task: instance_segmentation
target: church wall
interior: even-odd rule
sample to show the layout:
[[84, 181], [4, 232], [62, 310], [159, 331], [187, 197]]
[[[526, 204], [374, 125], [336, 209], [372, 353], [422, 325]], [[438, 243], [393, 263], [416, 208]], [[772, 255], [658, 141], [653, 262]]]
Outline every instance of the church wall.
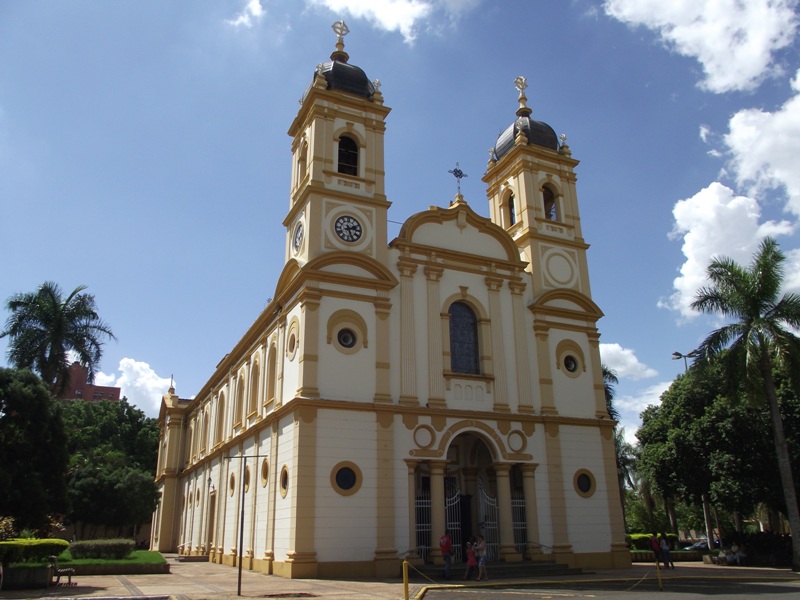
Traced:
[[549, 354], [557, 360], [564, 352], [559, 350], [564, 347], [579, 349], [579, 353], [571, 350], [570, 354], [579, 355], [580, 362], [578, 371], [574, 374], [568, 372], [565, 368], [562, 361], [553, 360], [553, 390], [556, 406], [560, 415], [565, 416], [588, 418], [594, 418], [596, 411], [594, 384], [592, 376], [591, 349], [585, 336], [557, 329], [551, 329], [549, 337]]
[[[376, 375], [375, 371], [377, 342], [376, 338], [375, 309], [371, 303], [359, 302], [342, 298], [326, 298], [318, 309], [320, 313], [318, 339], [318, 345], [320, 358], [318, 369], [318, 385], [321, 398], [369, 402], [374, 401], [376, 388]], [[351, 312], [359, 314], [366, 324], [367, 347], [363, 347], [364, 333], [359, 331], [357, 326], [348, 324], [356, 333], [358, 340], [355, 347], [351, 349], [344, 348], [338, 344], [335, 330], [331, 334], [331, 340], [328, 339], [328, 324], [330, 319], [338, 315], [346, 315]]]
[[[605, 479], [605, 474], [600, 432], [598, 428], [592, 428], [561, 425], [559, 436], [561, 446], [562, 464], [569, 538], [575, 552], [608, 552], [611, 536], [610, 525], [607, 518], [608, 510], [608, 483]], [[594, 479], [594, 492], [588, 497], [583, 497], [575, 486], [575, 473], [588, 473]]]
[[462, 252], [491, 259], [492, 258], [504, 261], [508, 259], [506, 252], [496, 238], [488, 235], [476, 235], [474, 227], [459, 227], [459, 222], [452, 220], [445, 223], [426, 223], [417, 228], [414, 233], [414, 242], [426, 246], [445, 249], [449, 252]]
[[538, 542], [547, 546], [553, 546], [553, 535], [551, 513], [551, 499], [549, 485], [549, 471], [550, 467], [546, 451], [545, 440], [545, 430], [541, 424], [537, 424], [534, 435], [530, 437], [526, 450], [532, 454], [534, 463], [538, 463], [535, 472], [536, 505], [538, 514], [539, 536]]
[[[278, 361], [283, 361], [282, 372], [283, 372], [282, 383], [280, 387], [280, 405], [285, 404], [294, 398], [300, 383], [300, 359], [302, 352], [302, 347], [305, 343], [305, 333], [302, 327], [302, 316], [299, 306], [292, 309], [286, 316], [286, 324], [283, 343], [283, 347], [278, 347]], [[295, 349], [290, 349], [290, 338], [294, 332], [295, 338]]]
[[[315, 519], [315, 548], [319, 562], [349, 561], [367, 561], [373, 558], [376, 546], [376, 526], [377, 466], [375, 460], [377, 451], [375, 431], [376, 425], [374, 412], [319, 410], [317, 416], [318, 427], [316, 479], [319, 483]], [[332, 478], [336, 467], [344, 462], [361, 473], [360, 484], [356, 492], [345, 496], [335, 490]], [[338, 437], [331, 436], [330, 431], [337, 431]]]
[[[254, 539], [252, 544], [255, 558], [262, 558], [267, 548], [267, 532], [269, 528], [268, 521], [268, 511], [272, 500], [269, 496], [269, 481], [275, 478], [276, 474], [269, 472], [270, 456], [269, 458], [271, 437], [269, 433], [271, 429], [266, 429], [260, 432], [258, 451], [259, 458], [255, 461], [256, 467], [251, 480], [255, 486], [255, 500], [256, 504], [255, 513]], [[265, 479], [263, 465], [266, 461], [267, 475]]]
[[296, 489], [297, 475], [295, 465], [295, 455], [294, 446], [296, 442], [295, 437], [296, 430], [293, 416], [281, 418], [278, 428], [278, 443], [277, 472], [273, 474], [277, 478], [276, 483], [280, 491], [280, 480], [282, 470], [285, 465], [288, 469], [289, 477], [289, 486], [284, 498], [280, 492], [276, 494], [275, 503], [275, 560], [285, 560], [287, 554], [291, 548], [291, 538], [293, 534], [293, 527], [292, 520], [293, 508], [292, 504]]

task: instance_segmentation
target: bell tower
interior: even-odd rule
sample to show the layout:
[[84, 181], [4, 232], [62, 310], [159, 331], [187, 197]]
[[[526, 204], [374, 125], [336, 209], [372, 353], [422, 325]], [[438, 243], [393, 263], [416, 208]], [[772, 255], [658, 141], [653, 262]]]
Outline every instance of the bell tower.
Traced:
[[490, 149], [490, 158], [483, 179], [487, 186], [491, 220], [509, 232], [520, 250], [522, 256], [529, 264], [527, 270], [533, 275], [534, 297], [548, 290], [569, 288], [590, 298], [588, 270], [586, 258], [587, 244], [583, 241], [576, 191], [576, 176], [574, 170], [579, 161], [573, 159], [564, 135], [559, 139], [549, 125], [531, 118], [532, 109], [527, 106], [526, 79], [521, 76], [514, 81], [519, 95], [515, 121], [498, 138], [494, 148]]
[[342, 20], [331, 26], [338, 37], [330, 61], [316, 66], [312, 81], [300, 101], [301, 106], [288, 132], [292, 139], [292, 174], [289, 212], [283, 222], [287, 232], [286, 260], [295, 259], [303, 264], [327, 253], [341, 251], [362, 253], [382, 263], [387, 264], [387, 214], [390, 204], [385, 197], [384, 144], [385, 120], [391, 109], [384, 106], [379, 81], [370, 81], [362, 69], [349, 63], [349, 56], [344, 49], [344, 37], [350, 31]]

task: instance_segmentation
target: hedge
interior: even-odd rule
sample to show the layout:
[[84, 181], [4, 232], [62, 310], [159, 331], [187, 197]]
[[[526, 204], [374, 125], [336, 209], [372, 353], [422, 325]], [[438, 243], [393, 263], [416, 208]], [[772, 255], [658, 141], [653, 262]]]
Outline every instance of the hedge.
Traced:
[[[634, 533], [626, 535], [626, 540], [631, 550], [648, 551], [652, 549], [651, 542], [652, 534], [646, 533]], [[677, 548], [679, 539], [675, 534], [670, 533], [666, 535], [671, 548]]]
[[96, 559], [123, 559], [130, 555], [135, 548], [135, 541], [128, 539], [101, 539], [99, 540], [93, 540], [77, 541], [69, 544], [70, 553], [73, 559], [95, 558]]
[[48, 538], [46, 539], [11, 539], [0, 542], [0, 563], [7, 564], [14, 562], [44, 562], [51, 556], [60, 554], [69, 547], [69, 543], [65, 540], [54, 538]]

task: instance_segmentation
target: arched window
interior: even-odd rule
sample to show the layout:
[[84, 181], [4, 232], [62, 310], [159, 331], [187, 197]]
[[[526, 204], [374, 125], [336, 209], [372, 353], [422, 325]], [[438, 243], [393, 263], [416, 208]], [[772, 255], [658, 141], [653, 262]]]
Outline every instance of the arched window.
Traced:
[[341, 173], [356, 176], [358, 175], [358, 147], [355, 141], [351, 138], [347, 136], [342, 136], [339, 141], [338, 150], [338, 172]]
[[508, 219], [508, 223], [510, 227], [516, 223], [515, 204], [515, 198], [513, 193], [511, 193], [508, 198], [507, 203]]
[[302, 144], [298, 157], [297, 168], [296, 185], [300, 184], [305, 176], [307, 168], [308, 144], [304, 141]]
[[220, 443], [224, 441], [224, 430], [225, 408], [225, 397], [223, 393], [221, 393], [218, 398], [217, 409], [216, 438], [217, 443]]
[[452, 373], [479, 374], [479, 353], [477, 319], [475, 314], [469, 306], [462, 302], [454, 302], [449, 309], [450, 348], [451, 358], [451, 369]]
[[275, 345], [271, 345], [269, 350], [267, 371], [267, 388], [265, 398], [266, 403], [272, 402], [275, 400], [276, 380], [276, 357], [277, 353]]
[[546, 219], [554, 221], [558, 220], [557, 206], [555, 196], [552, 190], [548, 187], [544, 187], [543, 190], [544, 212]]
[[203, 422], [202, 445], [201, 451], [202, 451], [209, 447], [209, 412], [206, 408], [203, 418]]
[[257, 408], [257, 401], [259, 386], [260, 369], [258, 362], [254, 362], [253, 365], [250, 380], [248, 415], [256, 412]]
[[242, 424], [242, 414], [244, 407], [244, 379], [240, 376], [237, 381], [236, 391], [235, 412], [233, 418], [233, 426], [234, 428]]

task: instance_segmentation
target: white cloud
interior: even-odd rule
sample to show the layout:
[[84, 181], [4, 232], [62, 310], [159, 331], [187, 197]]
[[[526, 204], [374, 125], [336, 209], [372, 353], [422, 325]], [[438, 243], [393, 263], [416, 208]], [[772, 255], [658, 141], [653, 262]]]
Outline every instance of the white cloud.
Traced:
[[232, 19], [226, 21], [229, 25], [236, 27], [252, 28], [256, 24], [266, 15], [265, 11], [261, 4], [260, 0], [247, 0], [247, 2], [243, 9]]
[[713, 1], [683, 0], [605, 0], [604, 7], [606, 14], [631, 26], [644, 26], [657, 32], [664, 43], [678, 54], [697, 59], [703, 67], [705, 78], [700, 84], [702, 88], [715, 93], [753, 89], [766, 77], [782, 71], [773, 61], [773, 53], [791, 44], [798, 27], [797, 0], [717, 0]]
[[309, 4], [323, 6], [340, 15], [366, 20], [380, 29], [388, 31], [400, 31], [407, 43], [414, 40], [419, 22], [424, 21], [434, 11], [434, 3], [429, 0], [307, 0]]
[[767, 235], [775, 237], [793, 233], [793, 225], [787, 221], [759, 223], [761, 212], [756, 200], [746, 196], [737, 196], [730, 188], [715, 182], [690, 198], [678, 201], [673, 209], [675, 221], [671, 237], [683, 237], [682, 251], [686, 259], [680, 269], [680, 274], [673, 282], [675, 292], [667, 299], [659, 300], [659, 306], [677, 311], [686, 319], [699, 315], [689, 307], [699, 287], [706, 283], [706, 269], [713, 257], [726, 256], [742, 264], [748, 264], [760, 241]]
[[602, 361], [606, 366], [614, 371], [619, 379], [628, 379], [639, 380], [657, 376], [658, 372], [639, 361], [635, 354], [635, 350], [624, 348], [618, 344], [600, 344], [600, 352]]
[[735, 170], [737, 182], [755, 191], [773, 188], [783, 187], [787, 194], [787, 210], [800, 217], [800, 170], [797, 163], [800, 156], [800, 69], [790, 83], [795, 94], [779, 109], [773, 113], [757, 109], [740, 110], [729, 121], [729, 132], [723, 137], [731, 155], [731, 167]]
[[171, 379], [158, 376], [149, 364], [129, 358], [122, 358], [117, 369], [122, 373], [117, 379], [113, 374], [98, 373], [95, 383], [99, 385], [121, 387], [121, 395], [127, 397], [129, 403], [144, 411], [148, 417], [157, 417], [160, 409], [162, 396], [169, 390]]
[[650, 405], [659, 405], [661, 395], [672, 385], [673, 381], [662, 381], [646, 388], [633, 395], [618, 396], [614, 400], [614, 404], [620, 415], [619, 425], [625, 429], [624, 436], [629, 443], [634, 444], [638, 442], [635, 437], [635, 434], [641, 425], [641, 412]]

